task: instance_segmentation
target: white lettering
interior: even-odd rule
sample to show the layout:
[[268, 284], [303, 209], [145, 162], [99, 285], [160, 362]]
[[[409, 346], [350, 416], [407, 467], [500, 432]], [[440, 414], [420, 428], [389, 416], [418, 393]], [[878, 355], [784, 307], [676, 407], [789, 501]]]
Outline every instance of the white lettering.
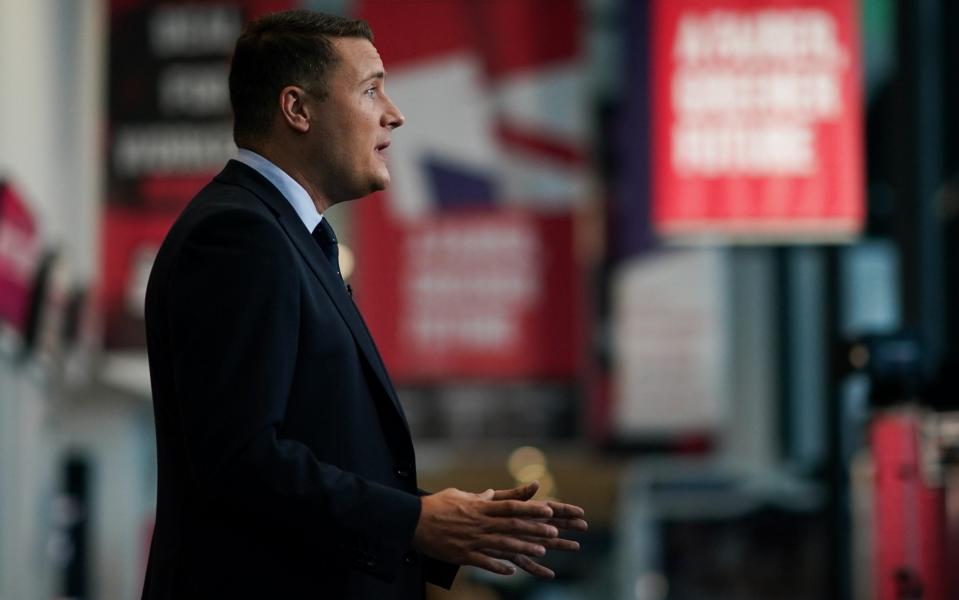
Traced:
[[809, 127], [801, 124], [737, 125], [723, 123], [719, 125], [677, 125], [673, 132], [673, 163], [678, 173], [685, 175], [693, 174], [711, 176], [731, 174], [754, 175], [807, 175], [813, 172], [816, 166], [813, 134]]
[[725, 10], [716, 10], [706, 13], [688, 13], [680, 19], [673, 51], [676, 61], [688, 64], [722, 61], [735, 62], [798, 62], [808, 64], [812, 62], [834, 63], [842, 59], [843, 54], [837, 39], [836, 25], [831, 15], [819, 9], [776, 10], [770, 9], [753, 12], [737, 12]]
[[193, 56], [207, 54], [229, 54], [242, 28], [242, 16], [238, 7], [226, 5], [162, 5], [157, 7], [151, 18], [149, 26], [150, 44], [157, 57], [183, 56]]
[[117, 175], [123, 177], [134, 177], [148, 173], [168, 173], [173, 172], [186, 173], [207, 171], [220, 168], [235, 152], [231, 124], [199, 125], [187, 123], [175, 123], [142, 126], [128, 126], [118, 130], [113, 147], [114, 169]]
[[816, 129], [821, 123], [839, 118], [842, 113], [842, 78], [849, 63], [841, 46], [833, 16], [820, 9], [767, 9], [755, 11], [718, 10], [687, 13], [680, 19], [672, 52], [677, 64], [671, 81], [670, 98], [675, 119], [672, 129], [671, 163], [676, 172], [687, 176], [762, 175], [812, 175], [817, 168]]
[[538, 301], [543, 284], [540, 279], [540, 243], [534, 228], [521, 221], [506, 223], [498, 220], [494, 222], [451, 221], [408, 240], [405, 251], [410, 270], [406, 277], [405, 302], [407, 312], [408, 334], [416, 345], [434, 352], [444, 348], [489, 351], [508, 346], [519, 338], [523, 312]]
[[175, 64], [162, 71], [158, 81], [159, 109], [167, 115], [188, 116], [198, 117], [216, 115], [230, 114], [230, 110], [227, 66], [221, 62], [205, 64]]

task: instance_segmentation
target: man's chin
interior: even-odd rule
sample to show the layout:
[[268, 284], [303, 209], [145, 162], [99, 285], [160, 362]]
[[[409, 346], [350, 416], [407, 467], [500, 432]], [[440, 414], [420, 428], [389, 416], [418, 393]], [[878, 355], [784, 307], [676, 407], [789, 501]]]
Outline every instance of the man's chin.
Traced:
[[389, 186], [391, 179], [389, 172], [385, 172], [380, 174], [372, 180], [371, 193], [384, 190]]

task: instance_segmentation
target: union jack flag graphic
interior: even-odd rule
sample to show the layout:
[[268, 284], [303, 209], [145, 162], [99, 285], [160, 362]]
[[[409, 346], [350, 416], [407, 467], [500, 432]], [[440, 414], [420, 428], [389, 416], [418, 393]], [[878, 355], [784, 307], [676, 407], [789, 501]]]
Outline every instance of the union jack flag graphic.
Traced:
[[387, 91], [406, 116], [406, 125], [395, 134], [390, 151], [391, 187], [357, 205], [357, 298], [394, 377], [401, 381], [455, 377], [571, 377], [579, 356], [577, 272], [573, 257], [572, 211], [586, 196], [586, 113], [583, 108], [584, 80], [580, 48], [580, 6], [574, 0], [392, 1], [367, 0], [358, 4], [358, 16], [370, 22], [387, 71]]

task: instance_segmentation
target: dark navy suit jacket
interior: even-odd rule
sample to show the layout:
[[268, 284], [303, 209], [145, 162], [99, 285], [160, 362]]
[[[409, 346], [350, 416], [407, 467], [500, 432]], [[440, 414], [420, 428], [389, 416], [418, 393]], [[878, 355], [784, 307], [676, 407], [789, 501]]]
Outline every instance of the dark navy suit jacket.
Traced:
[[158, 451], [158, 496], [155, 526], [143, 594], [144, 600], [351, 598], [422, 598], [426, 579], [448, 588], [456, 568], [413, 553], [410, 545], [420, 511], [413, 446], [405, 417], [384, 365], [349, 293], [291, 206], [265, 178], [246, 165], [233, 161], [189, 203], [164, 240], [149, 280], [146, 301], [146, 322]]

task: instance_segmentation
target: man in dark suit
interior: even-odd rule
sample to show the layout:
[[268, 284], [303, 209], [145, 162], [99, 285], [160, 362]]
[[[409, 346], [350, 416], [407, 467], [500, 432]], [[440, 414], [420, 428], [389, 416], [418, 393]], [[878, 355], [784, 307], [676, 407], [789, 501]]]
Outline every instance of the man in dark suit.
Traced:
[[146, 302], [147, 333], [158, 448], [158, 506], [143, 597], [149, 599], [279, 598], [422, 598], [426, 580], [449, 588], [458, 565], [469, 564], [503, 575], [514, 571], [501, 558], [545, 578], [552, 573], [534, 560], [549, 548], [576, 550], [576, 543], [559, 537], [560, 529], [585, 529], [581, 509], [570, 505], [531, 501], [535, 486], [474, 495], [451, 488], [429, 496], [418, 490], [411, 435], [385, 367], [338, 271], [335, 236], [322, 214], [329, 206], [383, 189], [390, 179], [383, 153], [404, 117], [385, 93], [383, 66], [366, 23], [304, 11], [273, 14], [249, 25], [237, 43], [229, 78], [239, 155], [185, 209], [163, 243], [149, 280]]

